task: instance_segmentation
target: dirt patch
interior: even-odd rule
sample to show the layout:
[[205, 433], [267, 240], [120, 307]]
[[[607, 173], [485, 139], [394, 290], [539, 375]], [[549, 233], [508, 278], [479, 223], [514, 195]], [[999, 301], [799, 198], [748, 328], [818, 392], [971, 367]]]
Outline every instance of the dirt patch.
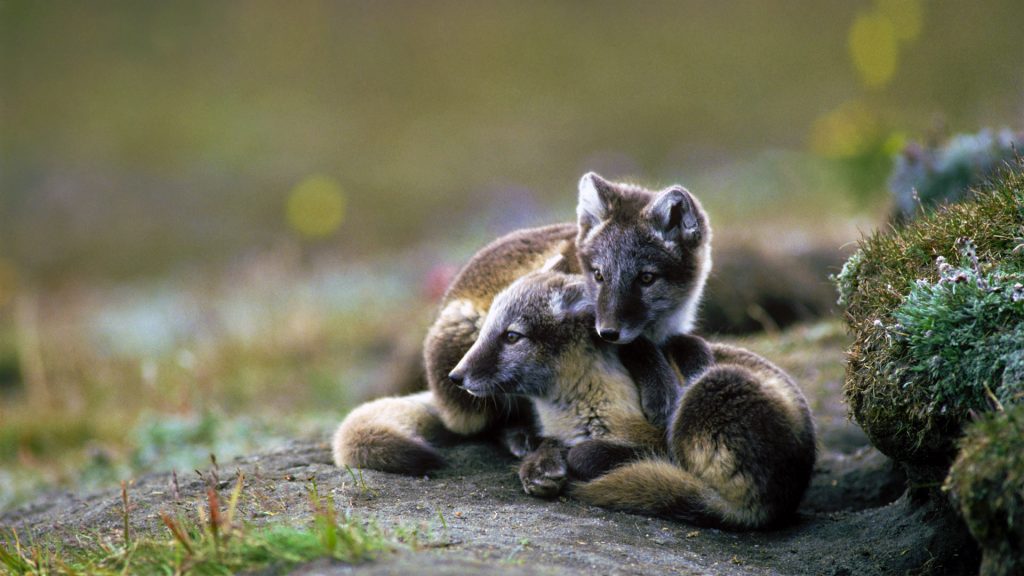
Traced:
[[[299, 441], [285, 450], [240, 459], [219, 468], [214, 481], [226, 495], [239, 473], [245, 473], [246, 491], [240, 510], [249, 522], [303, 524], [310, 521], [309, 486], [315, 480], [321, 493], [332, 493], [340, 507], [391, 530], [418, 527], [424, 537], [416, 549], [401, 550], [359, 567], [320, 562], [298, 568], [296, 574], [490, 574], [591, 572], [605, 574], [893, 574], [924, 566], [956, 566], [959, 552], [949, 548], [944, 522], [926, 516], [935, 512], [898, 495], [902, 479], [887, 459], [869, 447], [850, 455], [827, 453], [822, 457], [809, 494], [794, 525], [769, 532], [732, 533], [599, 509], [571, 500], [542, 501], [523, 494], [515, 474], [516, 462], [490, 443], [473, 442], [448, 447], [443, 451], [450, 465], [430, 478], [412, 478], [371, 471], [363, 472], [362, 482], [331, 465], [327, 444]], [[77, 534], [92, 533], [120, 539], [122, 511], [119, 489], [86, 494], [57, 493], [0, 516], [0, 524], [18, 529], [21, 534], [51, 535], [73, 545]], [[133, 530], [161, 531], [157, 514], [162, 510], [193, 513], [213, 472], [204, 471], [205, 481], [194, 473], [178, 481], [177, 496], [169, 473], [141, 477], [130, 487]]]

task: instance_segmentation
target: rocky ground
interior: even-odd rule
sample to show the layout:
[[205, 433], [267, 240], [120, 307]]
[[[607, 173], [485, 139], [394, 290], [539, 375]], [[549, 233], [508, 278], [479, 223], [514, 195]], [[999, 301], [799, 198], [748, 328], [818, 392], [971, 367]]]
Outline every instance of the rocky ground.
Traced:
[[[516, 476], [516, 461], [488, 442], [467, 442], [444, 447], [449, 466], [429, 477], [413, 478], [368, 471], [356, 476], [332, 466], [326, 441], [297, 441], [284, 450], [242, 458], [210, 469], [181, 475], [153, 474], [136, 479], [129, 489], [132, 530], [164, 530], [157, 513], [176, 510], [193, 516], [209, 482], [219, 487], [226, 501], [239, 472], [246, 476], [240, 511], [247, 522], [304, 524], [313, 517], [308, 495], [314, 481], [320, 493], [332, 493], [339, 508], [394, 533], [415, 534], [404, 546], [381, 555], [376, 561], [355, 566], [322, 561], [295, 568], [294, 574], [677, 574], [855, 574], [860, 575], [955, 571], [958, 559], [971, 553], [950, 547], [942, 511], [910, 499], [904, 492], [904, 477], [889, 460], [870, 447], [861, 432], [846, 419], [838, 398], [842, 337], [834, 328], [818, 326], [776, 339], [770, 349], [796, 377], [808, 383], [808, 394], [817, 412], [821, 451], [814, 481], [795, 521], [790, 526], [766, 532], [733, 533], [594, 508], [569, 499], [543, 501], [523, 494]], [[96, 492], [51, 494], [0, 515], [0, 525], [17, 529], [21, 534], [48, 535], [72, 545], [83, 532], [120, 538], [124, 514], [119, 488]]]

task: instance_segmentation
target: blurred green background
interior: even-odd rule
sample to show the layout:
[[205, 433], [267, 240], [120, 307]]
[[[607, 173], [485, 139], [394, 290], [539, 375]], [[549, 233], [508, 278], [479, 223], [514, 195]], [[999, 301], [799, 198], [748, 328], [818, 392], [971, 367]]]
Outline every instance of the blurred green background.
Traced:
[[416, 348], [433, 302], [453, 269], [482, 243], [512, 228], [572, 218], [577, 178], [588, 169], [657, 186], [680, 181], [701, 198], [715, 222], [717, 246], [747, 242], [782, 251], [809, 245], [839, 246], [876, 225], [889, 206], [884, 184], [894, 156], [907, 140], [1024, 122], [1024, 9], [1019, 0], [947, 1], [898, 0], [754, 2], [318, 2], [47, 2], [0, 0], [0, 482], [0, 506], [23, 497], [29, 486], [82, 480], [84, 468], [102, 479], [182, 461], [181, 446], [232, 453], [266, 445], [270, 438], [327, 430], [352, 403], [378, 391], [402, 350]]

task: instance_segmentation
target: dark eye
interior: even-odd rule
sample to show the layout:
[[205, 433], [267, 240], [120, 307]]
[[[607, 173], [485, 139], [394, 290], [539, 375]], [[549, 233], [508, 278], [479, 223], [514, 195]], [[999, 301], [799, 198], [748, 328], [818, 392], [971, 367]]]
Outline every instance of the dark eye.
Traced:
[[598, 269], [594, 269], [593, 272], [593, 276], [595, 281], [599, 283], [603, 282], [604, 278], [602, 273]]
[[639, 281], [641, 285], [647, 286], [652, 284], [656, 278], [652, 273], [646, 272], [639, 275]]
[[511, 330], [505, 331], [504, 337], [505, 341], [510, 344], [514, 344], [520, 340], [524, 336], [522, 334]]

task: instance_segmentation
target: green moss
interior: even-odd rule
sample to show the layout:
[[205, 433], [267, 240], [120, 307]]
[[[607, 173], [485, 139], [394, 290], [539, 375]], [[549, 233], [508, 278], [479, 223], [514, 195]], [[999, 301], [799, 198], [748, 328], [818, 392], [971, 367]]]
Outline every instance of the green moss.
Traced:
[[1015, 402], [1024, 396], [1024, 347], [1024, 273], [999, 269], [987, 274], [973, 267], [958, 268], [942, 263], [941, 279], [933, 283], [921, 280], [913, 287], [904, 302], [894, 313], [901, 336], [898, 348], [908, 360], [898, 379], [910, 386], [925, 386], [930, 400], [923, 408], [929, 413], [964, 413], [969, 410], [985, 410], [994, 402], [1004, 404]]
[[[1012, 291], [1017, 272], [1024, 268], [1024, 161], [996, 179], [991, 189], [977, 192], [974, 201], [954, 205], [928, 215], [904, 227], [879, 232], [861, 241], [859, 251], [837, 279], [848, 325], [855, 340], [850, 350], [845, 391], [853, 415], [875, 444], [891, 457], [905, 462], [935, 465], [949, 462], [968, 410], [985, 408], [986, 385], [993, 390], [1003, 387], [1002, 377], [1011, 380], [1005, 390], [1011, 390], [1023, 359], [1012, 353], [1018, 346], [1020, 306], [1013, 301]], [[947, 274], [967, 276], [958, 281], [944, 280], [940, 268]], [[979, 289], [978, 277], [1000, 292]], [[971, 239], [972, 251], [964, 261], [965, 239]], [[963, 268], [952, 268], [943, 262], [967, 262]], [[998, 324], [1011, 319], [1006, 331]]]
[[1016, 405], [1003, 412], [991, 414], [969, 427], [961, 446], [961, 451], [950, 471], [945, 486], [950, 492], [974, 537], [983, 548], [982, 574], [986, 576], [1024, 574], [1024, 405]]

